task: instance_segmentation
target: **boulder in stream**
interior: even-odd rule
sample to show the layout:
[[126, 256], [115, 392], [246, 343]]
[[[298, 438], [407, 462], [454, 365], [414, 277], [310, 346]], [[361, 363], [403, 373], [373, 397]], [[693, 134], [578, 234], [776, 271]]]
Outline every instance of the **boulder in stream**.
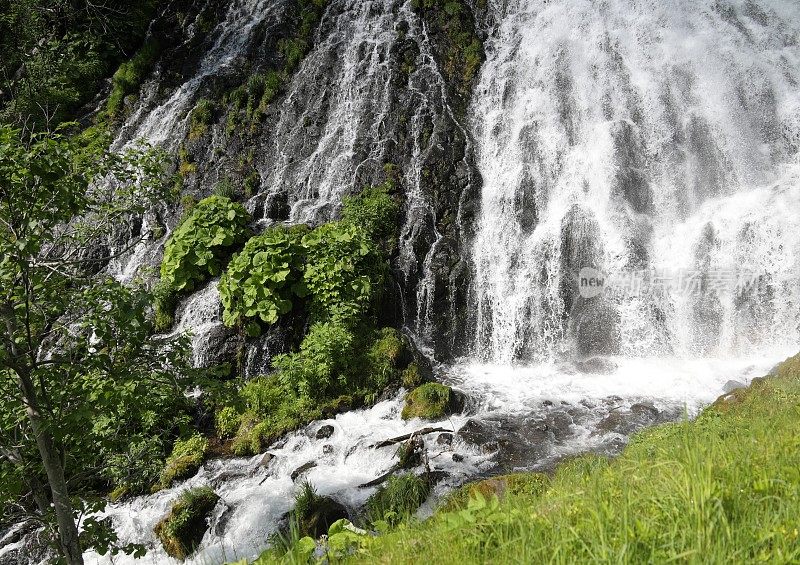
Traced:
[[156, 524], [154, 531], [161, 542], [167, 554], [177, 559], [184, 560], [195, 551], [200, 544], [208, 526], [207, 519], [219, 500], [219, 496], [209, 487], [201, 487], [184, 491], [173, 505], [169, 513]]

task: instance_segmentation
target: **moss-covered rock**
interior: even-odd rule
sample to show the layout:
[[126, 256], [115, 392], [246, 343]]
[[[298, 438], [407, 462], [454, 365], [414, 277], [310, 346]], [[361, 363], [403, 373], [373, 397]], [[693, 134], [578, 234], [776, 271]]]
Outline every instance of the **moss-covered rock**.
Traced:
[[201, 542], [207, 528], [207, 519], [220, 498], [210, 487], [201, 487], [183, 492], [173, 506], [168, 514], [155, 526], [154, 531], [161, 542], [167, 554], [175, 558], [183, 560], [193, 553]]
[[168, 457], [164, 468], [160, 476], [159, 482], [156, 486], [155, 490], [169, 487], [174, 481], [190, 477], [196, 473], [204, 461], [208, 450], [208, 441], [198, 433], [185, 440], [179, 440], [175, 443], [172, 454]]
[[445, 385], [437, 383], [425, 383], [412, 391], [406, 396], [404, 408], [401, 415], [403, 419], [419, 418], [432, 420], [456, 413], [464, 409], [464, 395]]
[[348, 519], [347, 509], [341, 504], [329, 497], [318, 495], [309, 483], [304, 483], [296, 497], [295, 508], [291, 514], [291, 520], [297, 524], [300, 536], [309, 536], [315, 539], [327, 533], [330, 526], [340, 519]]
[[544, 493], [550, 484], [550, 479], [547, 475], [540, 473], [516, 473], [514, 474], [503, 475], [467, 484], [454, 491], [444, 499], [440, 507], [441, 511], [453, 511], [466, 507], [470, 499], [475, 497], [478, 493], [487, 499], [494, 496], [501, 499], [508, 494], [515, 496], [537, 497]]
[[368, 518], [373, 523], [380, 520], [395, 524], [405, 517], [409, 516], [419, 508], [429, 496], [431, 489], [431, 482], [425, 477], [409, 473], [409, 474], [393, 476], [372, 495], [368, 499], [366, 503], [366, 510]]

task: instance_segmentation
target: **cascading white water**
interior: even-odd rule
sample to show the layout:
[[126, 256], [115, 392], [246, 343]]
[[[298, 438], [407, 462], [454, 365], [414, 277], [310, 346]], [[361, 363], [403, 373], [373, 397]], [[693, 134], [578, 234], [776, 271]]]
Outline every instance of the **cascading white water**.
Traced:
[[[390, 52], [396, 38], [393, 9], [396, 0], [352, 0], [331, 5], [321, 25], [326, 26], [330, 18], [334, 18], [333, 27], [303, 62], [293, 78], [273, 137], [277, 159], [264, 173], [268, 193], [288, 192], [295, 196], [291, 217], [293, 221], [304, 222], [330, 219], [331, 208], [340, 205], [342, 195], [351, 193], [360, 168], [366, 164], [381, 165], [385, 162], [387, 144], [385, 119], [391, 93]], [[318, 89], [316, 97], [310, 100], [302, 98], [311, 84]], [[297, 158], [298, 142], [309, 154]], [[317, 134], [310, 136], [308, 127], [314, 125]]]
[[644, 293], [612, 300], [622, 355], [749, 355], [753, 348], [781, 351], [798, 347], [800, 317], [798, 286], [800, 247], [800, 182], [798, 178], [800, 131], [800, 4], [787, 0], [706, 1], [574, 0], [559, 2], [512, 0], [493, 4], [499, 22], [491, 40], [473, 106], [478, 165], [484, 178], [481, 215], [474, 250], [479, 313], [477, 347], [485, 359], [497, 362], [546, 361], [573, 347], [567, 319], [579, 268], [590, 267], [614, 274], [653, 269], [658, 273], [747, 271], [763, 276], [762, 296], [748, 296], [728, 288], [700, 300], [690, 292]]

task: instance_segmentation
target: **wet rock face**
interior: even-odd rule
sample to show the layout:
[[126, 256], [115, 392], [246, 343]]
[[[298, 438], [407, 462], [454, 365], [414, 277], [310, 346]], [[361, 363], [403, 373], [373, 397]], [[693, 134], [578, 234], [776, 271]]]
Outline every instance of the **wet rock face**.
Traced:
[[[392, 261], [396, 284], [381, 321], [413, 328], [419, 339], [443, 361], [466, 351], [474, 326], [468, 306], [473, 271], [469, 250], [481, 186], [466, 125], [466, 110], [482, 55], [476, 20], [482, 19], [466, 2], [459, 2], [458, 27], [478, 45], [470, 59], [463, 56], [465, 45], [458, 45], [440, 6], [429, 9], [399, 0], [331, 0], [317, 30], [312, 49], [281, 86], [277, 95], [243, 123], [244, 110], [231, 122], [234, 89], [249, 89], [248, 79], [284, 68], [278, 41], [293, 34], [298, 22], [297, 3], [283, 0], [246, 0], [237, 13], [226, 3], [214, 0], [201, 10], [188, 4], [167, 10], [154, 25], [157, 34], [180, 31], [181, 40], [167, 40], [154, 77], [121, 130], [118, 145], [139, 135], [150, 136], [176, 154], [183, 192], [202, 199], [222, 185], [232, 187], [236, 198], [245, 201], [259, 228], [278, 222], [319, 224], [336, 218], [343, 197], [386, 179], [385, 164], [396, 166], [405, 203], [399, 223], [400, 245]], [[274, 345], [266, 339], [245, 351], [246, 374], [251, 376], [267, 370]], [[190, 136], [190, 112], [200, 99], [209, 100], [214, 108], [210, 123]], [[208, 355], [211, 364], [232, 353], [221, 332], [208, 344], [220, 352]], [[165, 225], [173, 228], [179, 220], [178, 208], [165, 211]]]

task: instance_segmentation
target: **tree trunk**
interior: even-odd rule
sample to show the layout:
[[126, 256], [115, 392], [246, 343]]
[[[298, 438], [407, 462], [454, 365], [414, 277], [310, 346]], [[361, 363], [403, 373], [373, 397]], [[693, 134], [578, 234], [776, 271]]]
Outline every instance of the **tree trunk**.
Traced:
[[39, 411], [36, 393], [33, 383], [28, 375], [17, 371], [19, 378], [21, 391], [26, 405], [26, 411], [47, 476], [58, 525], [59, 543], [63, 556], [69, 565], [83, 565], [82, 551], [80, 547], [78, 530], [73, 514], [73, 510], [69, 496], [62, 463], [58, 453], [53, 444], [52, 437]]

